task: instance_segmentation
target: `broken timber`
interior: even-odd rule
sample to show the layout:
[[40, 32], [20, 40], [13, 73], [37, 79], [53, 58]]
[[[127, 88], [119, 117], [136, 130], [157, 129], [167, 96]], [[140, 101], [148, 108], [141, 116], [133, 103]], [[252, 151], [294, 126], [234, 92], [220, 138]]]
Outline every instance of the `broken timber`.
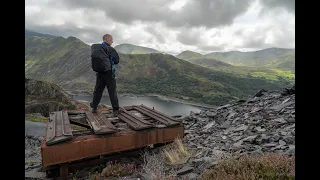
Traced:
[[46, 143], [47, 145], [51, 145], [64, 141], [72, 139], [73, 135], [72, 136], [72, 131], [68, 116], [67, 112], [65, 111], [57, 111], [59, 112], [51, 113], [50, 114], [49, 121], [47, 127], [46, 139]]
[[138, 130], [145, 129], [153, 127], [153, 124], [134, 115], [129, 113], [124, 109], [122, 108], [121, 112], [117, 115], [120, 119], [126, 122], [129, 126], [135, 130]]
[[163, 123], [168, 126], [176, 125], [180, 123], [180, 122], [164, 114], [157, 111], [151, 109], [143, 105], [139, 105], [141, 106], [132, 106], [133, 108], [141, 113], [153, 118]]
[[92, 112], [88, 111], [85, 112], [85, 113], [87, 117], [89, 122], [95, 133], [96, 134], [102, 134], [113, 133], [117, 132], [117, 128], [115, 128], [112, 124], [105, 116], [106, 115], [100, 114], [102, 113], [97, 113], [93, 114]]

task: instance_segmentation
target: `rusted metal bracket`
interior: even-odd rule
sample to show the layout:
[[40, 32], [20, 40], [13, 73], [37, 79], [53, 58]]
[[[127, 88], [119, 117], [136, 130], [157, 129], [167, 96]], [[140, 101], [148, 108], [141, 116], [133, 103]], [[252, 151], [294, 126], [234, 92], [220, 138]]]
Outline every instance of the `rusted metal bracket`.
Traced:
[[163, 123], [167, 126], [171, 126], [180, 124], [181, 122], [173, 118], [155, 110], [149, 108], [143, 105], [139, 105], [141, 106], [132, 106], [133, 109], [136, 110], [142, 114], [144, 114], [152, 118], [153, 118], [158, 121]]
[[126, 110], [123, 108], [122, 107], [117, 115], [117, 117], [121, 120], [125, 122], [132, 128], [135, 130], [140, 130], [150, 128], [155, 126], [153, 124], [134, 115], [130, 113]]
[[71, 126], [69, 121], [68, 114], [66, 111], [57, 111], [55, 112], [51, 112], [50, 114], [49, 121], [47, 126], [46, 141], [46, 145], [51, 145], [64, 141], [72, 139], [73, 137]]
[[113, 133], [117, 132], [117, 128], [105, 117], [106, 116], [100, 113], [100, 112], [93, 114], [92, 112], [88, 111], [85, 112], [85, 113], [87, 117], [88, 122], [91, 126], [95, 133], [96, 134], [106, 134]]

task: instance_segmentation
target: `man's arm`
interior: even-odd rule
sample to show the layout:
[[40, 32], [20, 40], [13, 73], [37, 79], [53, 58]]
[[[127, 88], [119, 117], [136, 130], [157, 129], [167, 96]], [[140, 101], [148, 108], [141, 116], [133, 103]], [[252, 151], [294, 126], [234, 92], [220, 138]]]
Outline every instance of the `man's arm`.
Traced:
[[112, 61], [115, 63], [113, 64], [118, 64], [119, 63], [119, 59], [120, 59], [118, 54], [116, 50], [112, 47], [109, 47], [110, 53], [110, 57], [111, 55]]

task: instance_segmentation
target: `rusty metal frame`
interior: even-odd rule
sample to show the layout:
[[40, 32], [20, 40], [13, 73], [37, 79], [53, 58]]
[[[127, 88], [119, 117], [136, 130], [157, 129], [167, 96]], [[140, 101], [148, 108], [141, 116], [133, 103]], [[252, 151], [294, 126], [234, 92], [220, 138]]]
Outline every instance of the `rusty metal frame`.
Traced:
[[95, 156], [109, 154], [116, 152], [118, 152], [135, 149], [153, 144], [157, 144], [162, 143], [171, 142], [178, 137], [182, 138], [184, 135], [184, 129], [183, 125], [179, 125], [181, 126], [170, 127], [159, 129], [155, 128], [138, 131], [134, 131], [118, 132], [114, 134], [100, 135], [92, 135], [74, 136], [74, 138], [66, 143], [57, 144], [53, 146], [47, 146], [46, 143], [42, 143], [41, 149], [42, 163], [43, 167], [71, 162]]
[[166, 125], [167, 126], [173, 126], [181, 123], [181, 122], [173, 118], [155, 110], [149, 108], [143, 105], [139, 105], [141, 106], [132, 106], [133, 109], [138, 111], [139, 112], [148, 116]]
[[126, 110], [123, 108], [121, 108], [119, 114], [118, 112], [117, 117], [121, 120], [125, 122], [129, 125], [129, 127], [133, 128], [135, 130], [140, 130], [154, 127], [155, 126], [151, 123], [134, 115], [130, 113]]
[[70, 123], [67, 112], [65, 111], [57, 111], [55, 112], [51, 112], [49, 117], [49, 121], [47, 125], [46, 138], [46, 145], [51, 145], [56, 144], [60, 142], [72, 139], [73, 137], [72, 131]]

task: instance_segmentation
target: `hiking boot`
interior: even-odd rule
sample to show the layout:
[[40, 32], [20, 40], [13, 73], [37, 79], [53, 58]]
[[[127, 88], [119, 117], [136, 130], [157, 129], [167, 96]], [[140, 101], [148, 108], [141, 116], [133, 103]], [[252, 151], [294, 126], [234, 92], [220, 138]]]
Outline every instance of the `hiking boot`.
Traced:
[[92, 113], [97, 113], [99, 111], [93, 107], [93, 103], [91, 102], [90, 101], [90, 106], [92, 109]]
[[117, 117], [117, 116], [120, 112], [120, 110], [117, 110], [113, 112], [113, 116], [116, 117]]

